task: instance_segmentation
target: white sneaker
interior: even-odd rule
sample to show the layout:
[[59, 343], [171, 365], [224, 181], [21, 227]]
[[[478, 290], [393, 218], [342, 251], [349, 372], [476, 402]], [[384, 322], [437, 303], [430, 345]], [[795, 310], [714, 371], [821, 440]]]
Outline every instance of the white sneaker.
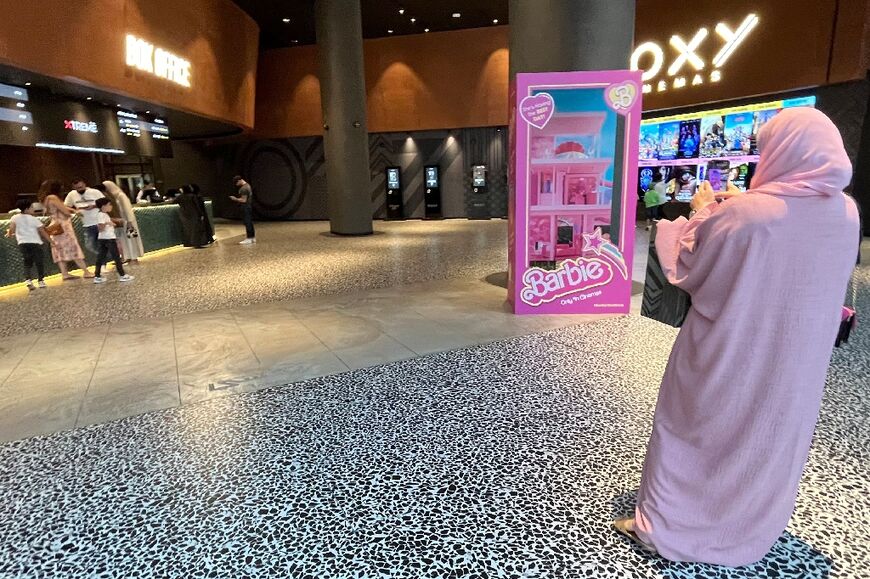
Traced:
[[134, 280], [134, 276], [127, 274], [126, 275], [120, 276], [119, 279], [120, 282], [130, 282]]
[[250, 245], [256, 243], [256, 240], [251, 238], [248, 238], [238, 243], [241, 245]]
[[40, 280], [38, 283], [38, 287], [41, 289], [43, 289], [47, 288], [47, 286], [44, 280]]
[[98, 277], [94, 277], [93, 282], [95, 284], [101, 284], [106, 283], [106, 279], [100, 276], [96, 276]]

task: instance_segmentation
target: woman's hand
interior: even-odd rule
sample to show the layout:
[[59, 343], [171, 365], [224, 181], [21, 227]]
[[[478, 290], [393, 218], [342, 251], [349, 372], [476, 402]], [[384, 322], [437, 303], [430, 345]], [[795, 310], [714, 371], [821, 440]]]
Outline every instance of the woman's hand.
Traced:
[[725, 192], [720, 192], [716, 194], [716, 198], [728, 199], [743, 194], [743, 191], [737, 187], [730, 181], [728, 181], [727, 188]]
[[716, 194], [709, 181], [703, 181], [698, 188], [696, 193], [692, 198], [690, 204], [692, 210], [696, 212], [700, 211], [709, 205], [716, 203]]

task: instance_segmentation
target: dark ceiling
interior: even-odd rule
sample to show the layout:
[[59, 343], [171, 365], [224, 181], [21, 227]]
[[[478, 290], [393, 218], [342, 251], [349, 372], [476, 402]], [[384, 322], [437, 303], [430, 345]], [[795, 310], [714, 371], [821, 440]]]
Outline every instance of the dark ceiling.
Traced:
[[[421, 34], [428, 28], [431, 32], [494, 26], [496, 19], [499, 25], [508, 23], [508, 0], [361, 0], [364, 38], [376, 38], [398, 35]], [[261, 31], [260, 42], [261, 49], [268, 49], [315, 43], [314, 0], [233, 0], [258, 22]], [[461, 18], [454, 18], [453, 13], [461, 13]], [[287, 17], [291, 22], [282, 22]], [[412, 24], [411, 18], [417, 19]]]

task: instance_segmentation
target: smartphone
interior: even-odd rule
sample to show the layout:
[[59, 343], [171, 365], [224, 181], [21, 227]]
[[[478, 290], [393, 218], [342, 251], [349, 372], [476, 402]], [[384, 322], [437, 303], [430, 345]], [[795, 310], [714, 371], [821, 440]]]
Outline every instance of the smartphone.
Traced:
[[727, 188], [727, 183], [730, 171], [730, 162], [726, 160], [714, 160], [707, 163], [707, 181], [709, 181], [714, 191], [717, 192], [725, 191]]

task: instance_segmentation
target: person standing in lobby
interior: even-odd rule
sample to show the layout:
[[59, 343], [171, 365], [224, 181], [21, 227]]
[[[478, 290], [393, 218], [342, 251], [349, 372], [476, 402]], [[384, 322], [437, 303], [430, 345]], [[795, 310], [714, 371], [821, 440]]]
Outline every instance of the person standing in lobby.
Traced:
[[235, 176], [233, 180], [238, 192], [238, 196], [230, 196], [231, 200], [241, 205], [243, 210], [243, 218], [246, 230], [246, 239], [239, 244], [247, 245], [256, 243], [255, 231], [253, 221], [253, 212], [252, 207], [253, 195], [251, 186], [240, 176]]
[[67, 195], [64, 202], [67, 207], [76, 209], [82, 218], [85, 235], [85, 244], [89, 251], [96, 253], [97, 249], [97, 240], [99, 231], [97, 221], [99, 213], [94, 201], [105, 197], [101, 192], [93, 188], [88, 187], [86, 181], [82, 178], [77, 178], [72, 181], [72, 189]]
[[38, 195], [38, 200], [44, 206], [46, 215], [52, 218], [46, 230], [51, 236], [53, 243], [51, 248], [53, 261], [57, 264], [64, 281], [78, 278], [68, 272], [68, 262], [75, 262], [83, 272], [85, 278], [95, 277], [90, 273], [84, 260], [84, 256], [75, 233], [71, 220], [75, 212], [64, 204], [60, 198], [62, 191], [62, 184], [56, 180], [47, 180], [42, 183]]
[[145, 253], [136, 218], [130, 199], [114, 182], [107, 180], [103, 182], [107, 196], [125, 223], [119, 239], [124, 259], [138, 265], [138, 261]]
[[837, 127], [820, 110], [792, 107], [781, 112], [759, 133], [760, 162], [750, 190], [745, 195], [730, 187], [728, 199], [718, 204], [710, 182], [705, 182], [692, 200], [694, 217], [660, 222], [655, 246], [668, 281], [692, 295], [692, 306], [672, 351], [659, 394], [634, 517], [614, 522], [617, 529], [670, 560], [740, 567], [760, 561], [780, 537], [792, 516], [803, 470], [809, 454], [849, 279], [856, 261], [859, 220], [856, 202], [842, 192], [852, 178], [852, 166]]

